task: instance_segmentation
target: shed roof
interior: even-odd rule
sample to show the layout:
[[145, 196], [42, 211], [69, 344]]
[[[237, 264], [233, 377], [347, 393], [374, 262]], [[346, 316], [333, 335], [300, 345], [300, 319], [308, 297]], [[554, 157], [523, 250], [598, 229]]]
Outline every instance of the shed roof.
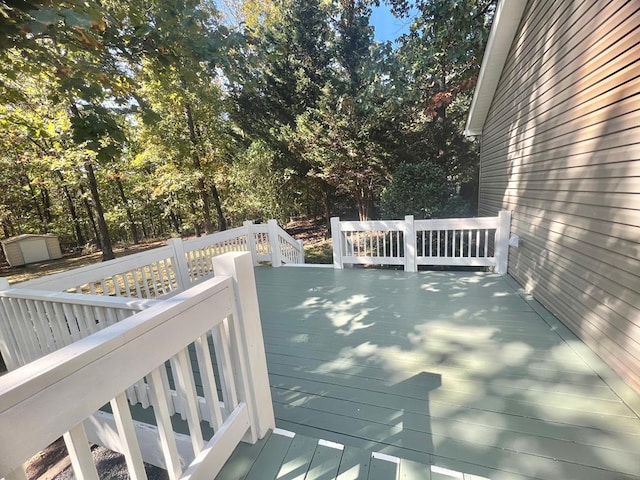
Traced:
[[485, 51], [465, 130], [465, 136], [476, 136], [481, 134], [489, 110], [505, 64], [523, 14], [527, 0], [500, 0], [496, 10], [491, 31]]
[[57, 237], [57, 235], [51, 234], [23, 234], [17, 236], [11, 237], [7, 239], [1, 240], [1, 244], [9, 244], [19, 242], [19, 241], [31, 238], [46, 238]]

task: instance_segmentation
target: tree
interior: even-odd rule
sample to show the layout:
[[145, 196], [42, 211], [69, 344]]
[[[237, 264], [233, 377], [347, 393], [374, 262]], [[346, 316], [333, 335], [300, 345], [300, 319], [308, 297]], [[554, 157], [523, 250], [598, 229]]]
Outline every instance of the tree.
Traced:
[[215, 8], [208, 3], [175, 1], [159, 4], [148, 10], [146, 23], [154, 28], [152, 41], [158, 46], [156, 51], [145, 53], [139, 77], [150, 108], [157, 114], [155, 122], [147, 122], [147, 128], [157, 131], [156, 140], [176, 153], [178, 162], [185, 168], [184, 159], [190, 158], [190, 169], [198, 196], [205, 232], [210, 233], [214, 230], [211, 212], [211, 203], [217, 214], [218, 230], [227, 229], [227, 222], [223, 212], [219, 189], [215, 180], [215, 173], [224, 158], [225, 132], [228, 128], [225, 123], [220, 82], [216, 80], [216, 66], [222, 58], [221, 50], [233, 41], [226, 28], [219, 25]]
[[457, 195], [455, 183], [443, 166], [432, 162], [425, 161], [418, 163], [402, 163], [396, 170], [391, 182], [383, 191], [381, 195], [381, 210], [384, 218], [402, 218], [406, 215], [412, 215], [418, 219], [423, 219], [464, 216], [470, 213], [461, 198]]
[[231, 111], [231, 118], [239, 127], [238, 141], [252, 152], [271, 150], [271, 166], [289, 179], [280, 190], [273, 193], [284, 197], [272, 199], [272, 204], [284, 204], [284, 198], [294, 198], [294, 192], [288, 189], [305, 183], [305, 198], [312, 202], [319, 200], [323, 204], [328, 226], [330, 215], [330, 185], [321, 177], [307, 176], [312, 166], [300, 154], [296, 139], [297, 118], [315, 107], [322, 95], [322, 90], [331, 78], [331, 71], [333, 35], [331, 21], [331, 4], [318, 1], [285, 0], [279, 7], [279, 11], [270, 13], [271, 17], [278, 17], [278, 22], [262, 22], [252, 29], [245, 30], [245, 46], [240, 50], [231, 73], [230, 91], [234, 107]]
[[265, 25], [247, 35], [249, 61], [239, 66], [237, 82], [231, 87], [237, 109], [232, 116], [252, 140], [259, 140], [274, 151], [275, 165], [284, 170], [292, 170], [302, 179], [315, 184], [314, 190], [321, 192], [327, 223], [330, 215], [330, 192], [337, 191], [351, 196], [361, 218], [369, 218], [379, 190], [386, 180], [388, 164], [395, 161], [390, 153], [394, 143], [394, 113], [399, 106], [393, 94], [394, 83], [391, 78], [392, 53], [389, 45], [375, 45], [369, 23], [370, 9], [367, 1], [345, 1], [334, 3], [311, 1], [290, 0], [284, 3], [278, 27]]
[[[28, 191], [33, 203], [29, 211], [38, 213], [39, 220], [38, 225], [24, 221], [32, 215], [21, 208], [19, 202], [5, 195], [7, 210], [22, 219], [21, 226], [31, 233], [55, 231], [64, 239], [72, 235], [66, 228], [70, 223], [74, 227], [76, 246], [83, 246], [86, 242], [77, 205], [78, 173], [78, 158], [91, 153], [73, 143], [70, 119], [65, 108], [52, 102], [47, 82], [42, 82], [43, 76], [34, 77], [16, 73], [16, 80], [20, 85], [21, 96], [0, 106], [0, 157], [6, 161], [10, 171], [18, 174], [20, 184]], [[65, 205], [70, 222], [61, 217], [63, 209], [61, 205]], [[20, 63], [17, 59], [10, 57], [16, 63]], [[63, 198], [57, 198], [61, 193]]]
[[100, 232], [100, 240], [104, 261], [113, 258], [110, 234], [105, 218], [94, 169], [96, 162], [117, 154], [123, 140], [122, 134], [110, 108], [106, 106], [109, 101], [122, 104], [122, 93], [128, 76], [106, 46], [109, 35], [106, 30], [118, 28], [108, 21], [108, 12], [99, 5], [91, 5], [87, 3], [55, 1], [38, 5], [36, 9], [19, 8], [20, 14], [14, 22], [12, 48], [3, 51], [7, 58], [0, 62], [0, 75], [4, 88], [3, 100], [12, 101], [30, 96], [17, 81], [18, 75], [29, 75], [47, 83], [48, 94], [55, 104], [64, 105], [69, 117], [74, 144], [90, 153], [85, 157], [82, 167], [87, 179]]
[[308, 145], [304, 152], [313, 167], [313, 173], [353, 199], [357, 208], [359, 219], [365, 220], [371, 217], [375, 200], [386, 182], [390, 167], [396, 163], [393, 146], [396, 128], [394, 122], [398, 107], [396, 84], [392, 76], [393, 64], [392, 52], [389, 44], [378, 45], [373, 42], [369, 19], [371, 12], [367, 1], [343, 0], [338, 9], [337, 31], [333, 80], [322, 91], [322, 98], [310, 115], [301, 117], [301, 124], [306, 124], [307, 139]]
[[479, 70], [481, 60], [496, 2], [492, 0], [465, 0], [453, 2], [446, 0], [417, 0], [413, 2], [395, 0], [391, 3], [397, 15], [408, 15], [412, 10], [418, 13], [411, 25], [410, 32], [401, 38], [401, 44], [396, 55], [400, 70], [399, 80], [404, 86], [402, 115], [399, 122], [402, 131], [399, 136], [404, 142], [402, 157], [403, 162], [442, 166], [460, 191], [466, 202], [475, 205], [477, 192], [478, 156], [476, 143], [463, 135], [464, 124]]

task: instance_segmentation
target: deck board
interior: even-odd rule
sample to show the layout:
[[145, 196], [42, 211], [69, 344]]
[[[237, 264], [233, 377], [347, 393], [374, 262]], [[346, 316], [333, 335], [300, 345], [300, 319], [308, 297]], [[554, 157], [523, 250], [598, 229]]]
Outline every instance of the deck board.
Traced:
[[369, 471], [368, 480], [383, 480], [396, 479], [399, 465], [399, 462], [397, 463], [374, 457], [370, 461], [370, 466]]
[[249, 473], [256, 460], [272, 434], [269, 434], [255, 444], [240, 443], [232, 455], [227, 461], [216, 477], [216, 480], [244, 480]]
[[312, 438], [300, 435], [296, 435], [293, 440], [289, 449], [283, 461], [280, 469], [276, 478], [279, 480], [304, 480], [317, 446], [317, 439]]
[[342, 456], [343, 450], [329, 446], [319, 445], [316, 448], [306, 476], [304, 480], [335, 480], [339, 467]]
[[260, 480], [276, 478], [280, 471], [283, 462], [292, 442], [292, 438], [284, 435], [272, 434], [263, 448], [259, 457], [253, 465], [245, 480]]
[[371, 455], [369, 452], [349, 446], [346, 446], [344, 450], [341, 463], [337, 475], [337, 480], [368, 480], [369, 474], [369, 468], [371, 459]]
[[302, 434], [339, 442], [351, 447], [387, 453], [418, 463], [399, 467], [400, 476], [429, 463], [472, 475], [490, 478], [532, 478], [595, 479], [640, 478], [640, 420], [628, 406], [637, 400], [626, 391], [624, 402], [604, 379], [605, 365], [577, 339], [558, 326], [538, 304], [526, 300], [508, 278], [477, 272], [431, 272], [409, 273], [394, 270], [348, 269], [342, 270], [303, 268], [256, 268], [256, 277], [277, 426]]

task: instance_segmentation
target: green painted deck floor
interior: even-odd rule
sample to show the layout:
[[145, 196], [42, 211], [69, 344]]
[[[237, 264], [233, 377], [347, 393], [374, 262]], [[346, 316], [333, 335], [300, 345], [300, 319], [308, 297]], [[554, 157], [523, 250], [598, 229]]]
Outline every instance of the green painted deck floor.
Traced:
[[[493, 479], [560, 479], [599, 480], [640, 478], [640, 420], [630, 406], [639, 412], [640, 398], [621, 382], [600, 359], [541, 306], [522, 294], [511, 278], [476, 272], [431, 272], [407, 273], [397, 270], [257, 267], [256, 276], [277, 427], [305, 436], [347, 445], [344, 451], [380, 452], [428, 465]], [[264, 456], [277, 463], [295, 454], [294, 442], [277, 439], [276, 452]], [[423, 472], [397, 478], [464, 478], [432, 475], [426, 465]], [[272, 436], [252, 450], [265, 452], [276, 436]], [[235, 463], [245, 453], [237, 452]]]

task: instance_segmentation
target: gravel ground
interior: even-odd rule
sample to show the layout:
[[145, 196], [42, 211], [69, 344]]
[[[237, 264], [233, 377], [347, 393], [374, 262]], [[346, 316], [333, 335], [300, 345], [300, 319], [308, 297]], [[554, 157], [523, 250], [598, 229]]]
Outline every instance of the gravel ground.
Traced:
[[[27, 478], [31, 480], [75, 480], [76, 478], [68, 456], [64, 441], [60, 438], [27, 462]], [[130, 479], [123, 455], [99, 446], [93, 445], [91, 451], [100, 479], [126, 480]], [[145, 464], [148, 480], [168, 480], [168, 475], [166, 471], [153, 465]]]
[[[92, 449], [92, 454], [100, 479], [126, 480], [130, 479], [123, 455], [95, 445]], [[148, 480], [168, 480], [168, 475], [166, 471], [152, 465], [145, 464], [145, 469], [147, 474]], [[69, 466], [61, 473], [55, 476], [52, 480], [74, 480], [77, 478], [74, 474], [72, 467]]]

